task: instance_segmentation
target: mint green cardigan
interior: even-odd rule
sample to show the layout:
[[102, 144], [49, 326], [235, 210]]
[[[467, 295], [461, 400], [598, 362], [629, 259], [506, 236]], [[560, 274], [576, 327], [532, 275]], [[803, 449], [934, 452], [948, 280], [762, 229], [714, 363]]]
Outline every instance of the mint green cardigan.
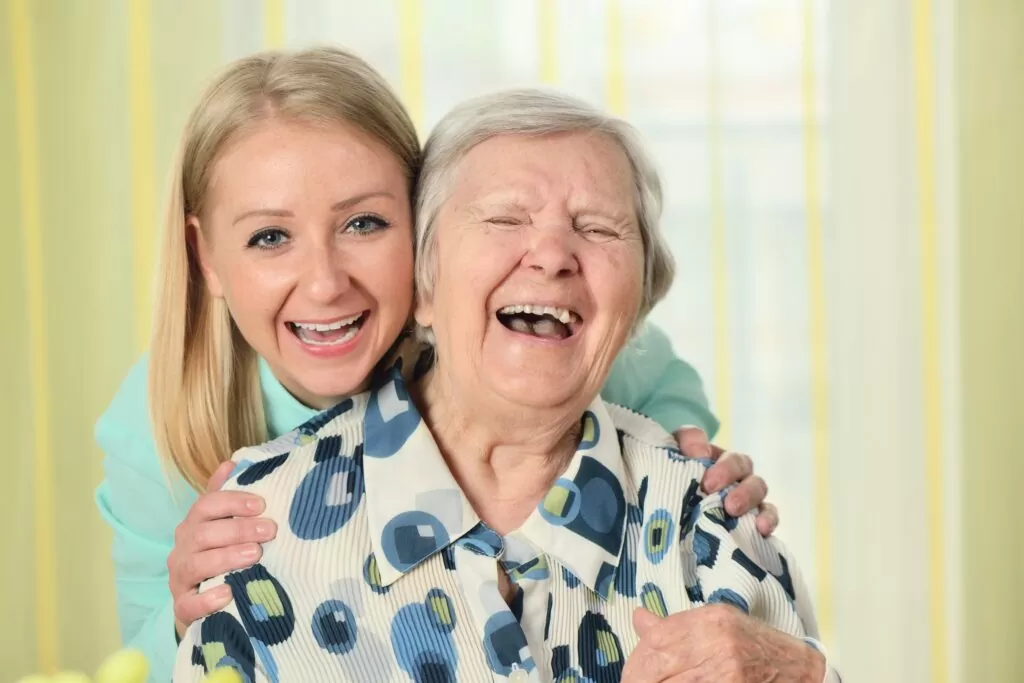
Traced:
[[[157, 455], [148, 412], [147, 360], [144, 356], [131, 370], [111, 403], [96, 425], [95, 437], [105, 453], [104, 465], [105, 477], [95, 495], [101, 516], [113, 530], [113, 555], [121, 632], [124, 645], [141, 650], [150, 661], [150, 681], [170, 681], [176, 649], [173, 611], [166, 560], [174, 542], [174, 532], [198, 494], [165, 469]], [[652, 418], [670, 432], [688, 424], [700, 427], [713, 437], [719, 424], [708, 408], [701, 381], [695, 370], [675, 355], [668, 337], [658, 328], [648, 324], [617, 359], [602, 394], [607, 401], [626, 406]], [[305, 422], [317, 412], [301, 404], [284, 389], [264, 362], [260, 364], [261, 386], [270, 438], [278, 437]]]

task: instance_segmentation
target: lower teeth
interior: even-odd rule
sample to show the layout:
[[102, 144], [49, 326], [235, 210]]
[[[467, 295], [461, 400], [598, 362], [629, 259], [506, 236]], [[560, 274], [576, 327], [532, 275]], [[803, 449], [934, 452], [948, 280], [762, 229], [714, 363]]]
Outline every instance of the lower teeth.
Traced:
[[514, 316], [507, 319], [507, 326], [514, 331], [525, 334], [546, 338], [564, 339], [570, 336], [569, 328], [562, 323], [546, 318], [541, 318], [531, 322], [519, 316]]
[[307, 336], [309, 331], [302, 328], [296, 328], [297, 335], [302, 342], [310, 345], [325, 346], [337, 345], [351, 340], [359, 331], [360, 327], [358, 323], [349, 326], [345, 329], [345, 333], [341, 336], [335, 339], [323, 340], [318, 340]]

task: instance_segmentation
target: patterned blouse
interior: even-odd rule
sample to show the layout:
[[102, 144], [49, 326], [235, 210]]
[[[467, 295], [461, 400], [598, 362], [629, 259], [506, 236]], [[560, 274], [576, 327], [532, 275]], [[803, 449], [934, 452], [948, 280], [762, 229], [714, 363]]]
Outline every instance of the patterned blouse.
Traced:
[[[206, 671], [229, 665], [248, 683], [333, 681], [443, 683], [463, 681], [616, 683], [638, 640], [630, 623], [637, 605], [662, 616], [703, 604], [728, 603], [795, 637], [816, 638], [816, 626], [806, 591], [791, 556], [777, 541], [760, 537], [750, 516], [734, 519], [724, 512], [721, 495], [703, 496], [698, 485], [708, 463], [686, 458], [673, 448], [671, 438], [651, 420], [596, 399], [581, 418], [581, 440], [569, 466], [520, 529], [502, 537], [480, 520], [453, 477], [397, 371], [373, 391], [348, 399], [280, 439], [235, 453], [236, 468], [225, 488], [261, 494], [279, 530], [257, 565], [207, 581], [202, 590], [227, 582], [234, 600], [226, 609], [192, 624], [179, 648], [174, 681], [200, 681]], [[498, 570], [510, 577], [515, 597], [507, 604], [499, 589]]]

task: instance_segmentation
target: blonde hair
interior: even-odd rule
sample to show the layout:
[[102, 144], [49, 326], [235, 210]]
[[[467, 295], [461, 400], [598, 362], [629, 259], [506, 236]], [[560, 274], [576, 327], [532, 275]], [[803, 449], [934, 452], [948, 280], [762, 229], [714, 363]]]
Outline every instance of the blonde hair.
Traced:
[[224, 300], [209, 295], [189, 234], [188, 217], [202, 215], [215, 161], [228, 144], [257, 123], [275, 117], [324, 124], [349, 123], [377, 139], [401, 160], [411, 189], [421, 161], [416, 130], [403, 106], [382, 77], [363, 60], [338, 48], [318, 48], [292, 52], [266, 52], [234, 61], [210, 84], [186, 124], [173, 165], [156, 288], [155, 315], [149, 357], [149, 394], [151, 415], [157, 450], [193, 487], [202, 488], [216, 468], [238, 448], [263, 442], [268, 437], [260, 387], [257, 355], [233, 323]]

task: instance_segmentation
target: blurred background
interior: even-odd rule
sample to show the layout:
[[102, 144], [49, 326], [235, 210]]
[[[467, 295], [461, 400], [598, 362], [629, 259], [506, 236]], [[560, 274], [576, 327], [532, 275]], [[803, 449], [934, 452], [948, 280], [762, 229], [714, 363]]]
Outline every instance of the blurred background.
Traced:
[[680, 265], [676, 285], [653, 318], [674, 336], [676, 351], [699, 369], [723, 427], [716, 442], [751, 454], [783, 516], [778, 534], [799, 556], [814, 593], [825, 642], [848, 682], [1024, 682], [1023, 515], [1017, 502], [1024, 465], [1010, 436], [1024, 423], [1024, 191], [1018, 166], [1024, 154], [1024, 3], [1019, 0], [7, 0], [0, 16], [0, 206], [6, 211], [0, 269], [0, 433], [4, 433], [0, 507], [0, 681], [58, 667], [90, 670], [119, 645], [109, 538], [91, 499], [103, 472], [92, 425], [147, 342], [155, 238], [169, 160], [181, 126], [203, 83], [221, 63], [260, 49], [330, 43], [352, 48], [381, 70], [403, 97], [423, 134], [460, 99], [501, 87], [543, 83], [565, 89], [628, 119], [642, 131], [661, 166], [667, 199], [663, 224]]

